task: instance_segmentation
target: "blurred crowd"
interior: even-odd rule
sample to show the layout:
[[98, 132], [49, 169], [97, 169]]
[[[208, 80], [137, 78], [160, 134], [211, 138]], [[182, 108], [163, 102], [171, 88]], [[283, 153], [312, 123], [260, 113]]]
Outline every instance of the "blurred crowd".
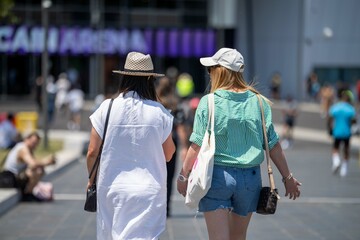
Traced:
[[[70, 114], [67, 126], [69, 130], [80, 130], [81, 115], [81, 111], [83, 107], [84, 103], [84, 98], [85, 96], [77, 79], [77, 74], [75, 70], [73, 70], [68, 73], [63, 72], [59, 74], [58, 78], [55, 81], [53, 76], [49, 75], [46, 82], [47, 100], [47, 108], [48, 122], [51, 124], [54, 120], [55, 114], [58, 113], [64, 114], [67, 109]], [[38, 111], [43, 113], [43, 95], [42, 91], [43, 87], [43, 80], [41, 75], [36, 80], [36, 102], [38, 107]]]
[[[350, 141], [351, 137], [360, 133], [359, 129], [358, 120], [359, 116], [358, 112], [360, 105], [360, 79], [354, 84], [350, 84], [341, 80], [335, 84], [328, 82], [320, 82], [318, 76], [315, 72], [311, 72], [306, 81], [307, 98], [312, 102], [319, 103], [320, 107], [320, 117], [323, 119], [329, 135], [333, 139], [332, 150], [332, 173], [338, 174], [342, 177], [346, 176], [348, 172], [348, 164], [350, 157]], [[291, 95], [288, 95], [282, 105], [283, 123], [281, 139], [281, 144], [283, 149], [287, 149], [292, 147], [294, 142], [293, 131], [298, 113], [298, 104]], [[281, 86], [281, 77], [279, 73], [275, 73], [270, 82], [271, 97], [275, 100], [281, 100], [280, 88]]]
[[[25, 111], [15, 112], [11, 111], [5, 112], [0, 111], [0, 149], [11, 149], [17, 142], [22, 141], [24, 136], [30, 132], [36, 130], [38, 124], [39, 114], [47, 114], [47, 120], [50, 125], [55, 121], [57, 114], [63, 118], [68, 116], [67, 125], [68, 130], [80, 130], [81, 122], [81, 113], [84, 106], [84, 98], [85, 96], [77, 79], [76, 70], [72, 70], [67, 73], [64, 72], [59, 74], [58, 78], [56, 79], [51, 75], [48, 76], [45, 87], [43, 86], [44, 82], [41, 76], [36, 78], [34, 88], [37, 111]], [[44, 111], [43, 90], [44, 88], [46, 90], [47, 102], [46, 111]]]
[[167, 196], [167, 216], [170, 216], [171, 212], [171, 206], [170, 197], [173, 191], [173, 182], [175, 174], [175, 169], [177, 164], [176, 159], [184, 159], [190, 143], [189, 139], [192, 129], [195, 112], [200, 100], [200, 98], [194, 94], [194, 84], [192, 76], [187, 73], [181, 73], [180, 75], [175, 67], [169, 67], [166, 72], [166, 76], [159, 79], [157, 83], [156, 90], [159, 100], [172, 114], [174, 116], [173, 137], [174, 142], [177, 150], [174, 154], [171, 160], [167, 164], [167, 189], [168, 187]]

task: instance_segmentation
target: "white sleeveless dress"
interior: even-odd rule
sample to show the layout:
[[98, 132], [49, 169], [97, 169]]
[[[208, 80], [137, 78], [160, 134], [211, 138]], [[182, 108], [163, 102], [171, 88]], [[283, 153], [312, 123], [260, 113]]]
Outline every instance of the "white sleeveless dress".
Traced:
[[[157, 239], [165, 229], [166, 223], [166, 162], [162, 145], [172, 131], [173, 116], [158, 102], [140, 99], [135, 92], [128, 92], [125, 97], [121, 95], [114, 100], [111, 112], [98, 175], [97, 189], [98, 199], [97, 222], [97, 239]], [[103, 137], [104, 124], [110, 100], [105, 100], [101, 105], [90, 117], [91, 123], [99, 135]]]

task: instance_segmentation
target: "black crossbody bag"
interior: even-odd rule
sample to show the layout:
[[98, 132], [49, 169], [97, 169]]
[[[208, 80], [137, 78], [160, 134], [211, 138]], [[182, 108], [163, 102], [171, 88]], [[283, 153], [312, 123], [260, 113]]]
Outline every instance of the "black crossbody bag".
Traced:
[[91, 186], [87, 189], [86, 194], [86, 198], [84, 206], [84, 210], [90, 212], [96, 212], [97, 210], [97, 192], [96, 183], [97, 173], [100, 162], [103, 147], [106, 135], [109, 118], [112, 105], [114, 99], [111, 99], [110, 103], [109, 104], [108, 110], [105, 123], [103, 136], [102, 141], [97, 158], [93, 166], [89, 175], [90, 180], [92, 176], [94, 172], [95, 173], [95, 177]]

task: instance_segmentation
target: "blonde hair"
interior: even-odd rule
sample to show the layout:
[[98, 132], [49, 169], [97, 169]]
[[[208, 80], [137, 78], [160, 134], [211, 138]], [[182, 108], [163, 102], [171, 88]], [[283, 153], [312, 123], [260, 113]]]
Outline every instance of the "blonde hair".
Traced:
[[271, 101], [259, 93], [258, 89], [257, 91], [254, 86], [256, 84], [252, 83], [248, 84], [245, 80], [241, 72], [235, 72], [228, 69], [219, 65], [217, 66], [212, 67], [211, 74], [211, 86], [210, 93], [214, 92], [219, 89], [229, 90], [234, 88], [236, 89], [245, 90], [243, 91], [249, 90], [255, 93], [256, 94], [258, 94], [263, 98], [269, 103], [271, 103]]

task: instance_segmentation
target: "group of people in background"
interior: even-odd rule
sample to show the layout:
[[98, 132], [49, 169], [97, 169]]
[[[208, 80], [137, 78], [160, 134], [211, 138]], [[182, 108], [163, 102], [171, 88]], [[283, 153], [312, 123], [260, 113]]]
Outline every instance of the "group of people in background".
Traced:
[[190, 75], [186, 73], [178, 74], [178, 70], [174, 67], [170, 67], [167, 72], [166, 76], [159, 78], [155, 85], [156, 85], [156, 92], [158, 97], [158, 101], [162, 103], [165, 108], [169, 110], [173, 117], [173, 125], [172, 134], [174, 143], [177, 149], [173, 155], [171, 161], [167, 162], [166, 166], [167, 168], [167, 216], [171, 216], [171, 196], [173, 192], [173, 181], [174, 179], [177, 161], [176, 160], [177, 158], [184, 159], [190, 143], [189, 138], [192, 131], [192, 127], [194, 119], [195, 112], [199, 102], [200, 98], [194, 95], [194, 84]]
[[[69, 130], [80, 130], [81, 116], [81, 111], [83, 107], [85, 95], [81, 87], [76, 78], [72, 77], [70, 78], [67, 73], [63, 72], [64, 73], [60, 73], [56, 81], [52, 75], [49, 75], [46, 84], [45, 88], [47, 92], [47, 107], [46, 112], [49, 124], [53, 122], [55, 117], [55, 114], [58, 113], [64, 114], [68, 109], [70, 115], [67, 126]], [[35, 89], [36, 90], [35, 97], [39, 112], [43, 112], [43, 96], [42, 92], [43, 86], [43, 80], [41, 75], [35, 81], [36, 86]], [[70, 74], [71, 77], [75, 74]]]
[[[308, 77], [306, 83], [307, 96], [311, 102], [315, 102], [320, 104], [320, 117], [325, 120], [325, 124], [329, 134], [333, 138], [332, 155], [332, 170], [334, 174], [338, 174], [344, 178], [348, 173], [348, 165], [350, 157], [350, 142], [351, 136], [356, 135], [360, 133], [357, 121], [358, 116], [357, 112], [360, 107], [360, 79], [352, 86], [344, 82], [338, 82], [334, 85], [327, 82], [321, 82], [316, 72], [311, 72]], [[282, 111], [283, 119], [281, 143], [284, 150], [293, 146], [293, 131], [299, 111], [297, 101], [289, 94], [283, 102]], [[281, 99], [279, 92], [281, 80], [279, 73], [275, 73], [272, 78], [270, 84], [271, 95], [272, 99], [277, 100]]]
[[[357, 112], [360, 108], [360, 79], [352, 86], [344, 82], [339, 82], [334, 85], [327, 82], [321, 82], [315, 72], [311, 72], [306, 82], [307, 96], [311, 102], [315, 102], [320, 104], [320, 117], [325, 120], [325, 124], [329, 134], [333, 138], [332, 153], [332, 172], [343, 177], [347, 176], [350, 156], [350, 141], [352, 136], [360, 133], [357, 121], [358, 116]], [[297, 101], [289, 94], [284, 100], [281, 108], [283, 120], [281, 140], [282, 149], [287, 149], [293, 147], [294, 138], [293, 136], [295, 123], [299, 112]], [[272, 77], [270, 83], [271, 98], [275, 100], [281, 100], [280, 88], [281, 86], [281, 78], [280, 74], [276, 72]]]
[[[350, 147], [351, 137], [359, 134], [359, 129], [357, 121], [360, 104], [360, 81], [359, 79], [353, 87], [344, 82], [337, 82], [335, 86], [327, 82], [321, 83], [320, 82], [316, 73], [312, 72], [307, 80], [307, 93], [311, 100], [320, 103], [320, 117], [325, 120], [326, 127], [329, 135], [333, 138], [332, 149], [332, 170], [333, 174], [338, 174], [342, 177], [347, 176], [350, 157]], [[287, 121], [285, 117], [284, 129], [286, 129]]]

